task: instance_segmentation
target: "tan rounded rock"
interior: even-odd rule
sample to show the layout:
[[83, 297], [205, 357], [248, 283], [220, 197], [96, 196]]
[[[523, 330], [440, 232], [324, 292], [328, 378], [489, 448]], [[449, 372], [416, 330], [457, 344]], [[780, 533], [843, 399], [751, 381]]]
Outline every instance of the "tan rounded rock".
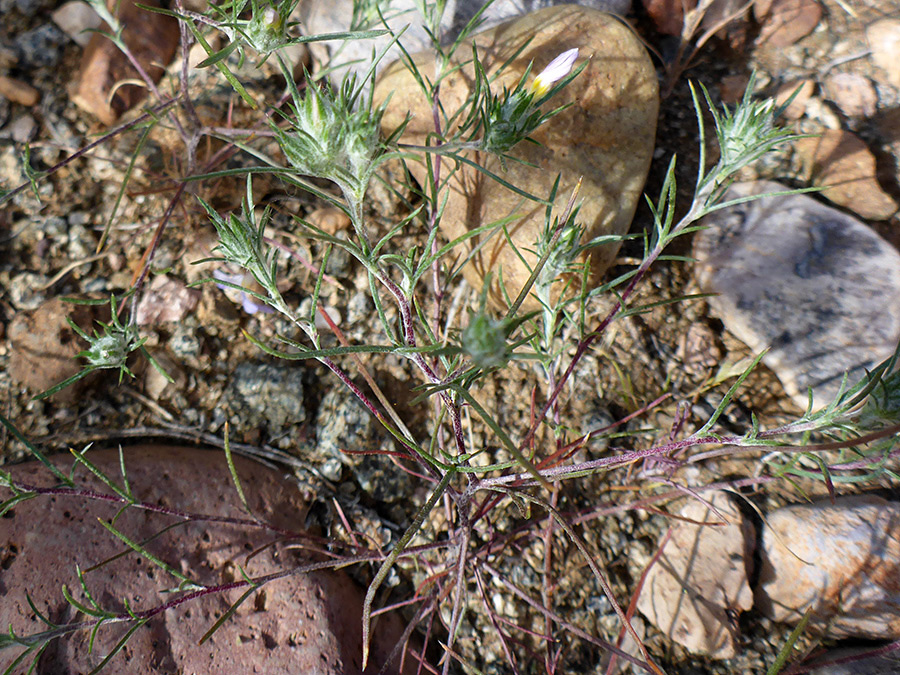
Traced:
[[[538, 11], [476, 35], [458, 49], [450, 67], [462, 66], [442, 80], [440, 94], [444, 112], [451, 117], [465, 102], [473, 87], [472, 46], [473, 40], [490, 78], [510, 59], [509, 65], [492, 83], [493, 92], [514, 88], [530, 62], [534, 74], [541, 72], [561, 52], [578, 47], [578, 63], [591, 59], [584, 71], [549, 103], [546, 108], [571, 105], [531, 135], [539, 144], [522, 142], [510, 154], [534, 166], [509, 160], [505, 171], [496, 157], [471, 152], [469, 158], [532, 195], [547, 199], [558, 174], [561, 178], [553, 214], [560, 217], [578, 179], [583, 177], [578, 220], [586, 226], [586, 240], [603, 235], [622, 235], [628, 230], [645, 180], [654, 146], [658, 104], [657, 78], [648, 54], [631, 29], [608, 14], [567, 4]], [[502, 232], [495, 234], [462, 271], [475, 288], [480, 288], [487, 272], [493, 275], [489, 296], [494, 306], [506, 306], [498, 281], [502, 277], [507, 295], [513, 300], [524, 285], [537, 258], [532, 251], [545, 221], [545, 206], [526, 199], [465, 164], [450, 178], [448, 202], [440, 224], [444, 233], [451, 241], [472, 229], [512, 217], [506, 228], [528, 265], [523, 263]], [[406, 67], [396, 62], [384, 72], [375, 89], [376, 103], [391, 97], [382, 125], [387, 134], [400, 125], [409, 110], [413, 116], [400, 141], [423, 146], [433, 129], [432, 105]], [[619, 245], [606, 243], [592, 252], [591, 281], [596, 281], [614, 260]], [[435, 76], [434, 55], [422, 52], [412, 58], [425, 77]], [[422, 185], [427, 176], [423, 164], [411, 161], [408, 168]], [[483, 242], [483, 236], [470, 241], [470, 247]], [[532, 298], [525, 309], [539, 307]], [[453, 164], [445, 159], [445, 170]]]
[[874, 220], [886, 220], [898, 210], [897, 202], [880, 187], [877, 179], [875, 158], [865, 143], [857, 136], [849, 131], [827, 129], [820, 136], [803, 138], [796, 141], [795, 150], [803, 165], [804, 172], [810, 175], [815, 185], [823, 187], [822, 195], [837, 205], [850, 209], [863, 218]]
[[870, 639], [900, 639], [900, 503], [890, 502], [875, 496], [851, 496], [837, 499], [835, 505], [829, 501], [785, 507], [770, 514], [766, 519], [762, 537], [762, 563], [755, 604], [764, 614], [777, 621], [796, 623], [809, 609], [811, 616], [807, 629], [835, 638], [858, 637]]
[[[253, 577], [295, 568], [307, 561], [286, 548], [281, 531], [219, 522], [195, 521], [164, 530], [184, 519], [131, 507], [118, 515], [122, 503], [60, 492], [17, 503], [0, 522], [0, 625], [22, 637], [47, 629], [26, 601], [26, 592], [45, 617], [59, 625], [89, 619], [74, 609], [61, 595], [64, 584], [79, 602], [88, 602], [76, 575], [76, 564], [82, 570], [86, 586], [104, 610], [122, 613], [127, 606], [139, 613], [180, 597], [177, 579], [133, 551], [98, 523], [115, 519], [115, 528], [196, 583], [210, 586], [242, 581], [242, 570]], [[360, 674], [362, 591], [342, 572], [323, 570], [285, 577], [262, 586], [204, 644], [198, 644], [204, 634], [247, 589], [240, 588], [208, 594], [154, 616], [132, 636], [101, 672], [116, 675], [179, 673], [314, 673], [318, 675]], [[124, 461], [135, 500], [195, 514], [248, 519], [234, 487], [223, 453], [189, 448], [138, 446], [125, 448]], [[251, 510], [260, 520], [292, 532], [302, 532], [306, 506], [296, 486], [262, 465], [237, 457], [234, 462]], [[50, 642], [41, 658], [40, 673], [90, 673], [126, 632], [128, 623], [101, 626], [89, 652], [90, 631], [79, 631]], [[386, 615], [377, 621], [369, 672], [377, 673], [403, 630], [398, 618]], [[31, 462], [6, 468], [17, 482], [50, 488], [58, 483], [41, 463]], [[118, 451], [89, 451], [86, 457], [121, 486]], [[75, 471], [77, 488], [115, 496], [112, 489], [81, 467]], [[6, 669], [22, 650], [13, 648], [0, 651], [0, 671]], [[54, 463], [68, 474], [72, 457], [53, 457]], [[0, 502], [11, 497], [10, 489], [0, 488]], [[399, 672], [395, 663], [388, 672]]]

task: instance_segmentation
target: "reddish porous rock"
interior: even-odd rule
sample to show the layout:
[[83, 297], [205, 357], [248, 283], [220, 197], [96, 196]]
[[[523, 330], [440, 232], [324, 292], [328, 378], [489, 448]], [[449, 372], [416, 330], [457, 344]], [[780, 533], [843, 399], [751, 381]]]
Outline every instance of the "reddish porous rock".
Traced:
[[789, 506], [775, 511], [767, 517], [762, 537], [762, 563], [755, 604], [764, 614], [777, 621], [796, 623], [810, 609], [812, 614], [807, 628], [834, 638], [861, 637], [872, 639], [900, 639], [900, 504], [874, 496], [853, 496], [810, 504]]
[[[298, 490], [274, 471], [238, 457], [234, 462], [253, 515], [279, 529], [253, 526], [251, 517], [243, 510], [222, 453], [184, 448], [140, 446], [125, 448], [124, 458], [131, 490], [138, 501], [174, 510], [243, 519], [244, 525], [194, 521], [162, 531], [184, 519], [131, 507], [115, 517], [124, 504], [111, 498], [97, 499], [62, 493], [43, 495], [16, 504], [0, 524], [0, 625], [22, 636], [46, 629], [27, 603], [26, 593], [47, 619], [60, 625], [89, 619], [66, 602], [60, 590], [64, 584], [79, 602], [87, 602], [76, 575], [76, 564], [83, 572], [86, 586], [102, 608], [119, 613], [126, 611], [125, 602], [137, 613], [174, 601], [185, 593], [165, 591], [177, 588], [179, 580], [130, 549], [98, 523], [115, 519], [115, 528], [190, 579], [205, 586], [233, 584], [233, 589], [205, 595], [153, 616], [106, 665], [104, 674], [220, 673], [307, 673], [341, 675], [361, 672], [361, 590], [342, 573], [326, 570], [292, 575], [263, 585], [203, 645], [197, 642], [246, 590], [241, 570], [253, 578], [308, 565], [278, 541], [284, 530], [300, 533], [306, 508]], [[41, 673], [87, 673], [97, 666], [129, 628], [126, 623], [102, 626], [89, 650], [90, 631], [80, 631], [50, 643], [41, 658]], [[368, 672], [378, 672], [401, 633], [400, 621], [389, 616], [378, 622]], [[44, 465], [33, 462], [8, 468], [14, 481], [47, 487], [57, 484]], [[117, 451], [89, 451], [87, 457], [121, 485]], [[77, 488], [115, 496], [113, 491], [80, 466], [75, 473]], [[6, 669], [22, 650], [0, 650], [0, 670]], [[54, 458], [54, 463], [68, 473], [73, 458]], [[0, 501], [9, 498], [10, 491], [0, 487]], [[388, 672], [400, 672], [395, 663]]]

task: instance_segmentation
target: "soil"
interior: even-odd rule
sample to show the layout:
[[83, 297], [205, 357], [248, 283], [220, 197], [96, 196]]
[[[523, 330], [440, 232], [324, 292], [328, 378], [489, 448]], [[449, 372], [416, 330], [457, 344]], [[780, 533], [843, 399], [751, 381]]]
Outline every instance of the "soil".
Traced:
[[[0, 207], [0, 410], [31, 443], [50, 452], [85, 446], [188, 441], [204, 447], [222, 448], [226, 421], [235, 450], [291, 471], [304, 490], [319, 496], [311, 507], [315, 526], [335, 537], [345, 537], [339, 517], [378, 546], [397, 540], [428, 496], [425, 484], [413, 479], [389, 483], [394, 466], [386, 463], [366, 473], [317, 446], [317, 425], [328, 422], [319, 405], [339, 383], [323, 366], [310, 362], [283, 362], [263, 354], [242, 333], [274, 345], [276, 335], [301, 340], [295, 327], [271, 314], [247, 312], [212, 283], [186, 288], [210, 274], [214, 266], [193, 264], [211, 255], [216, 236], [193, 193], [201, 196], [221, 212], [239, 208], [244, 178], [218, 177], [190, 183], [180, 194], [178, 176], [253, 165], [249, 155], [229, 151], [221, 139], [203, 139], [191, 167], [175, 130], [165, 121], [142, 141], [139, 128], [125, 132], [36, 184], [40, 202], [29, 189]], [[701, 46], [682, 73], [674, 61], [680, 38], [660, 35], [644, 9], [636, 7], [631, 21], [656, 58], [661, 83], [673, 77], [671, 91], [661, 104], [655, 159], [645, 191], [658, 196], [670, 156], [677, 155], [678, 208], [687, 209], [698, 165], [698, 134], [688, 81], [705, 85], [716, 103], [735, 101], [734, 92], [754, 69], [763, 92], [772, 95], [783, 82], [807, 78], [819, 84], [827, 73], [852, 71], [879, 85], [876, 114], [851, 120], [827, 102], [829, 116], [859, 135], [877, 155], [882, 189], [900, 201], [899, 157], [879, 122], [900, 104], [900, 93], [864, 55], [865, 27], [880, 18], [900, 16], [893, 0], [821, 1], [823, 15], [813, 33], [785, 47], [757, 43], [764, 24], [746, 16]], [[664, 440], [681, 414], [681, 435], [704, 424], [734, 380], [715, 377], [754, 356], [710, 314], [703, 300], [690, 298], [617, 321], [580, 363], [563, 399], [558, 416], [570, 439], [638, 412], [665, 394], [664, 400], [622, 426], [625, 437], [586, 443], [577, 457], [595, 458]], [[180, 282], [156, 302], [177, 313], [175, 319], [141, 326], [145, 346], [175, 380], [168, 385], [142, 357], [128, 361], [135, 377], [103, 373], [80, 383], [76, 397], [62, 393], [43, 401], [32, 398], [49, 379], [69, 376], [59, 343], [85, 348], [56, 314], [30, 330], [49, 342], [32, 345], [40, 383], [29, 390], [27, 374], [14, 376], [14, 321], [57, 298], [102, 299], [129, 291], [162, 219], [173, 203], [174, 209], [155, 250], [146, 284], [163, 275]], [[559, 509], [580, 521], [585, 545], [603, 564], [618, 601], [626, 608], [640, 575], [653, 555], [667, 519], [630, 503], [663, 491], [642, 481], [638, 464], [568, 482], [556, 497]], [[30, 107], [0, 99], [0, 187], [21, 184], [23, 141], [29, 140], [32, 167], [45, 171], [106, 130], [68, 99], [68, 73], [78, 72], [82, 48], [64, 39], [54, 63], [32, 64], [21, 56], [8, 72], [40, 91], [40, 102]], [[733, 660], [717, 662], [689, 654], [637, 618], [652, 656], [668, 673], [763, 673], [787, 641], [790, 630], [751, 611], [740, 617], [741, 653]], [[621, 624], [569, 538], [555, 530], [550, 566], [554, 611], [586, 633], [615, 642]], [[350, 343], [383, 342], [364, 271], [344, 255], [333, 253], [321, 297], [340, 317], [339, 327]], [[513, 533], [514, 555], [497, 556], [494, 565], [507, 578], [540, 599], [545, 567], [545, 517], [509, 502], [493, 523], [497, 533]], [[548, 387], [536, 367], [516, 364], [488, 378], [477, 390], [478, 398], [507, 429], [526, 430]], [[746, 433], [754, 413], [764, 428], [773, 428], [801, 415], [770, 371], [759, 365], [718, 420], [721, 433]], [[291, 217], [320, 213], [323, 203], [272, 178], [254, 179], [256, 199], [274, 209], [267, 235], [312, 262], [322, 260], [323, 246], [298, 234]], [[430, 411], [414, 399], [421, 381], [407, 359], [367, 355], [361, 360], [416, 436], [428, 438]], [[211, 69], [192, 77], [189, 85], [198, 119], [217, 127], [246, 128], [258, 118]], [[489, 673], [511, 672], [498, 640], [482, 639], [495, 631], [474, 584], [457, 647], [463, 661]], [[697, 293], [689, 261], [657, 263], [633, 302], [658, 303]], [[767, 473], [759, 452], [741, 458], [708, 462], [676, 478], [694, 485]], [[554, 631], [562, 655], [556, 672], [605, 673], [599, 649], [563, 630]], [[3, 1], [0, 49], [48, 22], [49, 2], [29, 14], [30, 3]], [[744, 495], [763, 509], [827, 493], [822, 484], [775, 482]], [[238, 72], [254, 99], [278, 100], [284, 84], [270, 62], [256, 70], [248, 63]], [[513, 595], [491, 588], [495, 611], [538, 634], [545, 630], [541, 615]], [[804, 183], [788, 148], [745, 171], [745, 177], [775, 178], [797, 185]], [[373, 186], [371, 220], [382, 233], [405, 212], [404, 197]], [[283, 267], [283, 296], [298, 307], [312, 294], [317, 277], [300, 263]], [[391, 583], [396, 602], [426, 580], [430, 570], [401, 565]], [[471, 424], [471, 446], [490, 448], [476, 464], [509, 459], [487, 429]], [[0, 462], [16, 462], [28, 456], [26, 446], [6, 429], [0, 433]], [[252, 364], [239, 372], [269, 382], [265, 401], [242, 393], [235, 375], [242, 364]], [[610, 278], [634, 268], [643, 244], [638, 239], [624, 245]], [[517, 634], [519, 660], [536, 648], [535, 673], [548, 650], [534, 635]], [[897, 214], [872, 226], [895, 244], [900, 240]], [[264, 366], [297, 369], [280, 389]], [[399, 251], [422, 244], [424, 237], [413, 231], [394, 240]], [[378, 429], [354, 432], [377, 448], [390, 441]], [[651, 222], [648, 208], [640, 206], [631, 232], [643, 233]], [[475, 294], [457, 285], [447, 288], [447, 297], [474, 304]], [[610, 301], [601, 299], [589, 307], [588, 325], [602, 316]], [[429, 517], [428, 529], [439, 533], [446, 515], [440, 508]], [[677, 240], [670, 254], [690, 255], [690, 238]], [[347, 357], [339, 363], [361, 383], [360, 367]], [[371, 579], [373, 569], [359, 566], [352, 571], [361, 583]], [[822, 120], [805, 117], [802, 131], [822, 130]], [[94, 318], [109, 321], [109, 310], [97, 305], [90, 310]], [[544, 429], [535, 445], [552, 447], [552, 434]], [[109, 221], [109, 235], [98, 255], [97, 246]], [[119, 188], [128, 175], [127, 186], [115, 211]], [[326, 347], [339, 342], [324, 328]], [[847, 60], [831, 56], [837, 44]], [[299, 394], [302, 410], [292, 413]]]

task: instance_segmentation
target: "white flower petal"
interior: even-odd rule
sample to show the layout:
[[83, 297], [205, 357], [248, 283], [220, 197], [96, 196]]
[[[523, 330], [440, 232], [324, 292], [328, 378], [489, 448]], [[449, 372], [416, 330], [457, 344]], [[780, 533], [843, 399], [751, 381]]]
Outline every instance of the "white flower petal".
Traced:
[[570, 73], [579, 53], [578, 48], [573, 48], [558, 55], [535, 79], [531, 87], [532, 93], [536, 96], [541, 96], [547, 92], [556, 82], [564, 78]]

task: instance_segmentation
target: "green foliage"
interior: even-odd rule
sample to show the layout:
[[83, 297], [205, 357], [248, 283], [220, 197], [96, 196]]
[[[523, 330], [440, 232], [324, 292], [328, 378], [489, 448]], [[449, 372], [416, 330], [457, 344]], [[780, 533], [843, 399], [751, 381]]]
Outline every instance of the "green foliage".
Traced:
[[[691, 433], [634, 451], [588, 461], [571, 460], [587, 437], [574, 438], [561, 419], [560, 397], [579, 360], [615, 321], [663, 305], [634, 303], [635, 291], [674, 239], [698, 229], [700, 218], [721, 207], [723, 194], [739, 170], [795, 136], [775, 124], [781, 108], [753, 98], [753, 78], [735, 110], [716, 110], [705, 88], [692, 92], [701, 138], [700, 169], [689, 208], [676, 210], [675, 163], [670, 163], [657, 201], [647, 200], [653, 222], [637, 267], [595, 289], [587, 288], [586, 252], [621, 236], [585, 241], [576, 187], [563, 214], [554, 212], [559, 180], [547, 195], [530, 195], [507, 181], [505, 169], [514, 149], [562, 109], [543, 110], [587, 66], [574, 49], [562, 54], [533, 79], [530, 66], [512, 89], [498, 89], [473, 49], [474, 89], [458, 111], [443, 110], [439, 89], [459, 40], [437, 54], [437, 76], [412, 73], [434, 103], [435, 129], [427, 148], [400, 144], [403, 126], [384, 138], [380, 128], [387, 104], [373, 105], [374, 64], [364, 76], [349, 74], [337, 85], [305, 75], [298, 83], [279, 50], [288, 45], [316, 40], [368, 39], [382, 34], [384, 5], [367, 0], [355, 4], [351, 33], [297, 38], [288, 19], [298, 0], [228, 0], [210, 5], [207, 13], [159, 10], [177, 17], [210, 55], [199, 67], [214, 66], [251, 108], [257, 105], [231, 69], [249, 51], [277, 63], [286, 82], [287, 111], [273, 106], [260, 125], [278, 145], [287, 165], [265, 154], [251, 139], [215, 135], [255, 165], [186, 176], [180, 188], [221, 177], [243, 175], [246, 185], [239, 213], [223, 213], [196, 196], [219, 237], [213, 261], [240, 268], [256, 281], [261, 291], [215, 277], [203, 281], [242, 291], [301, 330], [303, 337], [246, 335], [265, 354], [291, 360], [316, 360], [331, 371], [397, 441], [392, 457], [421, 481], [428, 495], [410, 510], [412, 522], [386, 552], [355, 544], [350, 553], [329, 541], [330, 566], [378, 563], [364, 604], [364, 662], [377, 594], [396, 567], [428, 569], [434, 591], [423, 591], [423, 613], [443, 620], [444, 673], [449, 671], [472, 587], [487, 575], [518, 598], [522, 592], [496, 572], [498, 560], [519, 544], [506, 530], [510, 518], [526, 524], [540, 510], [551, 552], [554, 528], [576, 549], [642, 653], [637, 666], [659, 673], [634, 631], [597, 559], [556, 502], [564, 482], [653, 458], [669, 469], [688, 448], [725, 442], [744, 450], [767, 450], [762, 463], [774, 478], [813, 477], [828, 484], [890, 476], [900, 418], [900, 378], [887, 361], [823, 409], [776, 430], [764, 430], [755, 416], [746, 435], [723, 437], [718, 423], [760, 357], [744, 370], [707, 420]], [[510, 222], [486, 223], [449, 243], [438, 236], [452, 173], [471, 166], [527, 199], [546, 206], [543, 230], [526, 252], [538, 257], [527, 283], [503, 317], [490, 312], [483, 291], [477, 311], [445, 300], [461, 266], [493, 237], [502, 237], [525, 260], [509, 233]], [[345, 211], [354, 228], [348, 237], [329, 234], [297, 219], [298, 228], [325, 252], [313, 264], [315, 283], [303, 313], [280, 294], [278, 252], [265, 235], [272, 209], [258, 213], [252, 179], [260, 173], [278, 177], [286, 190], [302, 190]], [[89, 619], [64, 626], [53, 625], [30, 636], [0, 635], [0, 648], [23, 648], [14, 666], [39, 657], [49, 641], [80, 629], [95, 632], [112, 623], [128, 623], [128, 631], [100, 666], [104, 665], [150, 617], [201, 595], [239, 588], [244, 592], [202, 636], [206, 641], [259, 587], [278, 576], [244, 579], [225, 588], [201, 586], [116, 526], [116, 519], [102, 525], [122, 546], [173, 577], [177, 598], [145, 612], [112, 612], [92, 596], [79, 569], [81, 600], [65, 589], [67, 604]], [[365, 344], [351, 344], [334, 328], [340, 346], [323, 342], [317, 324], [328, 256], [337, 249], [350, 254], [367, 273], [380, 336]], [[133, 377], [128, 361], [136, 351], [151, 359], [134, 319], [113, 296], [110, 300], [111, 319], [90, 334], [69, 322], [89, 347], [78, 355], [86, 361], [83, 371], [40, 395], [45, 398], [96, 370], [112, 370]], [[479, 401], [478, 390], [494, 370], [517, 367], [532, 361], [547, 386], [525, 429], [511, 428]], [[369, 190], [380, 166], [392, 159], [421, 162], [427, 169], [428, 183], [417, 187], [408, 215], [384, 228], [370, 222]], [[391, 356], [408, 361], [419, 376], [417, 404], [430, 415], [427, 433], [411, 430], [369, 374], [360, 356]], [[77, 464], [97, 477], [123, 509], [150, 507], [136, 502], [122, 464], [122, 481], [103, 474], [83, 451], [74, 453]], [[1, 515], [23, 501], [53, 494], [18, 485], [8, 473], [0, 472]], [[702, 100], [711, 112], [720, 149], [719, 161], [707, 171]], [[437, 48], [444, 2], [421, 3], [425, 21]], [[813, 433], [830, 437], [844, 455], [836, 464], [817, 445]], [[234, 465], [226, 430], [225, 458], [244, 509], [250, 510]], [[35, 447], [27, 446], [68, 490], [79, 490], [73, 477], [60, 474]], [[602, 294], [611, 306], [594, 326], [587, 323], [593, 301]], [[588, 639], [545, 606], [544, 599], [529, 604], [573, 634]], [[503, 170], [493, 174], [475, 161], [479, 151], [498, 156]], [[215, 53], [209, 46], [209, 30], [223, 31], [230, 43]], [[426, 523], [440, 505], [446, 509], [441, 531], [429, 533]], [[139, 152], [159, 120], [141, 118]], [[531, 314], [521, 309], [530, 295], [541, 308]], [[112, 38], [122, 49], [121, 28], [111, 19]], [[544, 448], [535, 440], [542, 429], [555, 447]], [[339, 196], [313, 182], [323, 179], [339, 187]], [[32, 189], [48, 174], [28, 171]], [[358, 385], [348, 363], [368, 382], [367, 391]], [[479, 456], [495, 450], [504, 456], [484, 463]], [[402, 243], [417, 228], [423, 233], [411, 246]], [[390, 186], [406, 200], [412, 186]], [[23, 441], [11, 422], [0, 417], [6, 428]], [[186, 148], [195, 148], [199, 138], [185, 136]], [[141, 282], [125, 300], [135, 304]], [[785, 450], [786, 439], [800, 438], [796, 445]]]

